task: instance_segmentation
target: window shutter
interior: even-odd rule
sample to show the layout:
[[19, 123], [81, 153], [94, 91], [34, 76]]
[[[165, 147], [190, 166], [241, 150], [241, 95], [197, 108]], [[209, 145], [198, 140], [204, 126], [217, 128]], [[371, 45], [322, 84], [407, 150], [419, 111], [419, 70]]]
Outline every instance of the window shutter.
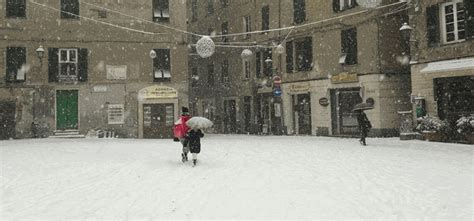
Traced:
[[85, 48], [81, 48], [77, 50], [79, 55], [78, 58], [78, 80], [81, 82], [86, 82], [88, 78], [88, 50]]
[[333, 11], [335, 12], [339, 12], [340, 10], [340, 0], [333, 0]]
[[291, 41], [286, 43], [286, 72], [288, 73], [292, 73], [294, 69], [293, 64], [293, 41]]
[[433, 47], [437, 46], [440, 40], [439, 19], [439, 6], [437, 5], [433, 5], [429, 7], [428, 7], [426, 11], [427, 25], [427, 35], [428, 45], [429, 47]]
[[472, 0], [464, 0], [465, 14], [466, 21], [465, 19], [466, 25], [466, 38], [469, 39], [474, 39], [474, 1]]
[[261, 52], [257, 52], [256, 55], [256, 77], [259, 78], [261, 77], [261, 54], [262, 54]]
[[58, 64], [59, 58], [59, 54], [58, 56], [59, 49], [57, 48], [48, 48], [48, 81], [51, 82], [58, 82], [59, 66], [59, 62]]

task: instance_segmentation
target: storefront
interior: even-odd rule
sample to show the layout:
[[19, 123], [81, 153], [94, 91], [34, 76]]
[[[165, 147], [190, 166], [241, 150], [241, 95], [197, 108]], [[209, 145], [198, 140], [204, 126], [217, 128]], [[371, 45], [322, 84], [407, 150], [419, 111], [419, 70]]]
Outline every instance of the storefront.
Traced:
[[139, 138], [172, 138], [172, 127], [179, 114], [178, 101], [178, 92], [174, 88], [163, 86], [151, 86], [140, 90], [138, 94], [138, 106]]
[[474, 100], [474, 76], [463, 76], [461, 77], [453, 77], [435, 78], [433, 83], [434, 85], [435, 99], [437, 103], [438, 112], [438, 116], [442, 119], [447, 119], [451, 121], [456, 121], [460, 116], [474, 114], [474, 106], [472, 103]]

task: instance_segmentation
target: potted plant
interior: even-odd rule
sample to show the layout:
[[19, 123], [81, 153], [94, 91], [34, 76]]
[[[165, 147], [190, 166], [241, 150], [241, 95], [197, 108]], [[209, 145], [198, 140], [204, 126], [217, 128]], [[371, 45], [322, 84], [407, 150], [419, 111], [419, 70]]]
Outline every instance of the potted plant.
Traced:
[[419, 119], [419, 123], [416, 129], [421, 132], [426, 140], [440, 142], [445, 141], [448, 139], [448, 135], [450, 130], [449, 123], [446, 121], [441, 120], [437, 117], [431, 116], [428, 115]]
[[464, 116], [460, 118], [456, 121], [456, 128], [457, 132], [463, 136], [468, 143], [474, 143], [474, 115], [470, 115], [472, 116]]

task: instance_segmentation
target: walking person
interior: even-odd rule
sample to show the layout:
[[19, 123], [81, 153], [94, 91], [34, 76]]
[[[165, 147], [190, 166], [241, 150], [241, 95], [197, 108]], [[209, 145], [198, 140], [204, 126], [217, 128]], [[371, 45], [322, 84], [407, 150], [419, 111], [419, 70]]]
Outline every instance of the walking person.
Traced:
[[186, 135], [190, 129], [187, 125], [186, 123], [191, 117], [189, 113], [189, 109], [185, 107], [182, 107], [182, 110], [180, 118], [176, 121], [174, 126], [173, 128], [174, 140], [177, 141], [181, 142], [182, 146], [182, 152], [181, 154], [183, 163], [187, 161], [188, 161], [189, 146], [189, 142]]
[[193, 166], [196, 166], [197, 162], [197, 156], [200, 152], [201, 151], [201, 147], [200, 138], [204, 137], [204, 135], [200, 129], [191, 129], [187, 134], [187, 139], [189, 142], [189, 146], [191, 154], [192, 152], [193, 162]]
[[367, 146], [366, 145], [366, 138], [369, 131], [372, 127], [371, 123], [368, 119], [366, 114], [361, 110], [356, 111], [356, 113], [358, 113], [357, 119], [358, 123], [358, 128], [360, 132], [361, 137], [360, 140], [361, 145]]

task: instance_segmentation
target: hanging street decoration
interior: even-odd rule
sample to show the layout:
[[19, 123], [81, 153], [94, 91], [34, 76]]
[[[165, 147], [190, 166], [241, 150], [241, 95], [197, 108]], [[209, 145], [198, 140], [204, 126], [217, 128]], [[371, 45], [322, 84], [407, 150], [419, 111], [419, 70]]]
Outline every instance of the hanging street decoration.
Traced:
[[213, 55], [215, 51], [215, 45], [212, 39], [208, 36], [204, 36], [197, 42], [196, 46], [196, 50], [199, 55], [203, 58], [207, 58]]
[[252, 58], [253, 54], [253, 52], [252, 51], [248, 49], [244, 49], [241, 54], [241, 58], [246, 61], [248, 61]]
[[284, 54], [285, 53], [285, 49], [283, 45], [281, 44], [279, 44], [276, 48], [277, 55], [278, 54]]

